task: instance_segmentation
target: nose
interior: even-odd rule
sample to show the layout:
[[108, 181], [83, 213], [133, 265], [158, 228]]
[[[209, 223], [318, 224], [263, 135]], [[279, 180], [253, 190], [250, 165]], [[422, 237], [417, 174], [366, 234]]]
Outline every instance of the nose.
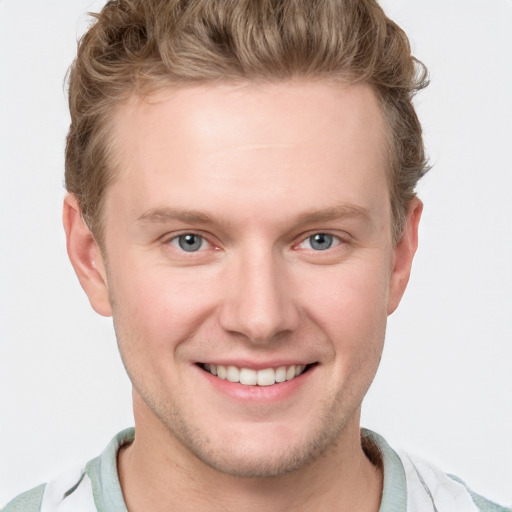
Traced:
[[267, 343], [275, 339], [280, 335], [294, 331], [298, 327], [300, 320], [300, 312], [292, 294], [292, 284], [289, 274], [292, 270], [284, 268], [286, 263], [277, 261], [271, 254], [249, 250], [250, 254], [236, 258], [230, 265], [224, 288], [225, 292], [221, 308], [219, 321], [223, 329], [232, 333], [241, 334], [254, 343]]

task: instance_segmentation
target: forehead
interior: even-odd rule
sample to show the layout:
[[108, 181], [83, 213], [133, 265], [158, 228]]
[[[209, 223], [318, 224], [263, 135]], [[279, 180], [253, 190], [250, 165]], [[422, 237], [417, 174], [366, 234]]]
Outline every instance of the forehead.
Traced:
[[[107, 203], [122, 196], [132, 201], [131, 208], [139, 213], [152, 208], [165, 207], [180, 201], [184, 207], [185, 199], [176, 196], [179, 192], [187, 194], [187, 200], [196, 210], [198, 206], [213, 208], [223, 204], [227, 215], [231, 204], [235, 210], [266, 199], [267, 206], [281, 204], [280, 212], [301, 215], [300, 209], [315, 209], [317, 205], [313, 203], [322, 195], [334, 207], [343, 202], [368, 209], [381, 199], [382, 188], [387, 189], [386, 166], [386, 139], [382, 113], [373, 90], [367, 85], [345, 86], [311, 82], [291, 82], [274, 84], [206, 85], [165, 90], [145, 99], [135, 97], [118, 108], [114, 115], [113, 137], [117, 155], [116, 179], [112, 188], [117, 194], [107, 193]], [[369, 183], [376, 190], [369, 190]]]
[[[146, 97], [134, 96], [116, 108], [114, 114], [114, 125], [115, 135], [130, 144], [146, 134], [130, 130], [130, 121], [141, 120], [140, 128], [176, 128], [174, 136], [192, 137], [203, 145], [206, 139], [212, 136], [212, 123], [216, 124], [217, 139], [210, 142], [217, 145], [229, 147], [235, 134], [241, 143], [244, 136], [255, 136], [263, 142], [273, 143], [277, 140], [304, 143], [312, 136], [320, 135], [326, 142], [334, 137], [342, 145], [344, 135], [352, 135], [363, 126], [375, 133], [383, 128], [383, 115], [372, 87], [365, 84], [352, 85], [307, 81], [292, 81], [271, 83], [209, 84], [198, 86], [184, 86], [166, 89]], [[161, 140], [155, 139], [156, 132], [150, 134], [157, 145]], [[162, 137], [168, 137], [164, 130], [159, 130]], [[333, 130], [334, 125], [344, 130]], [[173, 142], [166, 138], [165, 143]], [[309, 130], [304, 130], [306, 124]]]

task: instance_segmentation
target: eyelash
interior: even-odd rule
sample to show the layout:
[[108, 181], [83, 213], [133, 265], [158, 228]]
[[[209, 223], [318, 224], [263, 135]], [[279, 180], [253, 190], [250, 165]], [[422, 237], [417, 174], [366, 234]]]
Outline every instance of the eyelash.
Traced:
[[[166, 240], [165, 243], [173, 246], [185, 253], [189, 253], [192, 254], [204, 251], [203, 246], [206, 244], [210, 246], [214, 245], [210, 243], [206, 237], [198, 233], [194, 232], [185, 232], [180, 234], [176, 235], [171, 238]], [[199, 250], [193, 251], [188, 251], [182, 247], [180, 243], [180, 239], [190, 236], [198, 237], [201, 241], [201, 245]]]
[[315, 237], [328, 237], [333, 240], [331, 240], [331, 245], [323, 249], [316, 249], [312, 247], [306, 249], [315, 252], [321, 252], [328, 251], [344, 243], [344, 240], [339, 236], [332, 234], [328, 232], [316, 232], [309, 235], [302, 239], [302, 241], [297, 245], [300, 246], [309, 241], [311, 246], [312, 240]]
[[[163, 242], [167, 245], [171, 245], [181, 252], [185, 253], [194, 254], [202, 252], [207, 249], [204, 245], [216, 247], [210, 242], [206, 236], [196, 232], [191, 231], [189, 232], [184, 232], [167, 239]], [[317, 231], [301, 237], [301, 240], [292, 247], [297, 248], [309, 241], [310, 243], [310, 247], [306, 247], [305, 250], [317, 253], [327, 252], [330, 250], [347, 243], [347, 240], [337, 235], [327, 232], [321, 231]], [[200, 238], [201, 244], [197, 250], [187, 251], [180, 243], [180, 239], [191, 236]], [[316, 249], [311, 246], [311, 242], [314, 237], [328, 237], [332, 239], [332, 244], [323, 249]], [[319, 243], [323, 243], [320, 240]]]

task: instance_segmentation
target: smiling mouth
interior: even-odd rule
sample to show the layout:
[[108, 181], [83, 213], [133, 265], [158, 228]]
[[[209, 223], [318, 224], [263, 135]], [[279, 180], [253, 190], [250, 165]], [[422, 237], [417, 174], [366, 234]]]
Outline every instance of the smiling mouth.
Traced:
[[198, 366], [208, 373], [222, 379], [248, 386], [270, 386], [292, 380], [306, 372], [317, 363], [304, 365], [302, 364], [285, 366], [281, 366], [276, 368], [268, 368], [257, 370], [246, 368], [241, 368], [231, 365], [220, 365], [204, 363], [200, 363]]

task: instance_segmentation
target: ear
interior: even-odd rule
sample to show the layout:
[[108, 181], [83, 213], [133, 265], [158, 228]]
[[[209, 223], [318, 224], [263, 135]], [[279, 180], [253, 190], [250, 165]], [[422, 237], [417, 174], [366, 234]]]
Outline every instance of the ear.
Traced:
[[74, 195], [68, 194], [65, 198], [63, 208], [63, 223], [66, 234], [68, 255], [82, 287], [86, 293], [94, 310], [102, 316], [111, 316], [112, 312], [109, 297], [106, 270], [101, 251], [93, 235], [82, 217], [80, 207]]
[[409, 278], [413, 260], [418, 244], [418, 228], [423, 208], [423, 204], [419, 198], [415, 197], [410, 201], [402, 236], [394, 248], [393, 261], [393, 266], [391, 274], [388, 304], [388, 315], [395, 311], [405, 291]]

